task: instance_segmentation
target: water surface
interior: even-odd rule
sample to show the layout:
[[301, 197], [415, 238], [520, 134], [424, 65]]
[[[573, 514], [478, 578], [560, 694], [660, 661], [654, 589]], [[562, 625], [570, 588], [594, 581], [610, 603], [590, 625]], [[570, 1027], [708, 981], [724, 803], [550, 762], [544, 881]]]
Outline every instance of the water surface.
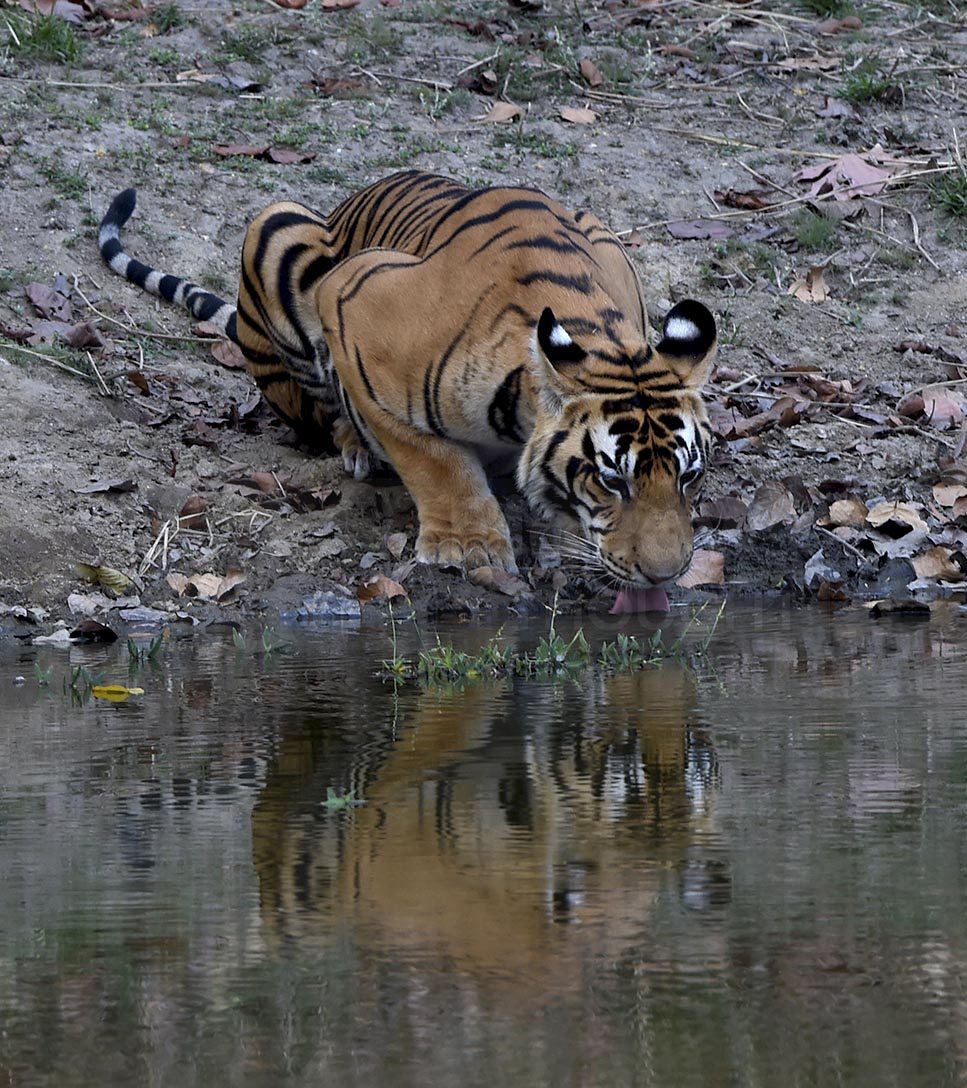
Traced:
[[[0, 648], [0, 1082], [15, 1085], [491, 1085], [939, 1085], [967, 1083], [967, 692], [967, 616], [950, 607], [925, 622], [871, 619], [865, 612], [746, 608], [729, 606], [698, 672], [674, 662], [633, 674], [582, 673], [572, 680], [500, 679], [448, 690], [395, 689], [374, 675], [390, 648], [384, 628], [293, 633], [290, 652], [265, 655], [210, 634], [171, 643], [159, 664], [136, 674], [145, 694], [119, 704], [73, 698], [65, 687], [73, 664], [128, 683], [127, 649]], [[492, 632], [466, 625], [443, 632], [464, 646], [480, 645]], [[505, 630], [519, 645], [534, 645], [545, 625]], [[615, 637], [615, 622], [584, 628], [592, 644]], [[327, 806], [329, 791], [366, 800], [359, 806]], [[35, 666], [54, 666], [49, 690], [37, 685]]]

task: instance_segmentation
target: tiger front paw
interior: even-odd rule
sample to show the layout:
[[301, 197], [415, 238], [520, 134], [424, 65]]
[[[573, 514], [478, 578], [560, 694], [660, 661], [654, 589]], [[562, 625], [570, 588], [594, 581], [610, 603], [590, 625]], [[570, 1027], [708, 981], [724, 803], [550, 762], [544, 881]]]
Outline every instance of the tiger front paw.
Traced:
[[436, 530], [425, 528], [420, 533], [416, 545], [416, 555], [419, 562], [444, 566], [462, 566], [469, 570], [490, 565], [517, 575], [518, 570], [509, 536], [493, 530], [473, 531], [458, 533], [452, 529]]

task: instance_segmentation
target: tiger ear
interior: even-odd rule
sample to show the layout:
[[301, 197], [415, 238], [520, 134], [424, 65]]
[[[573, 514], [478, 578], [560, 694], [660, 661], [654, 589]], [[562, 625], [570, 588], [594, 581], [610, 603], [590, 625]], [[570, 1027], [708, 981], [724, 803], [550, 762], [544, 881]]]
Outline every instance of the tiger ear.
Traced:
[[684, 300], [669, 310], [664, 322], [662, 338], [655, 350], [664, 357], [667, 364], [688, 388], [697, 389], [703, 385], [710, 375], [717, 344], [717, 331], [715, 319], [709, 310], [701, 303], [694, 300]]
[[567, 375], [568, 368], [581, 363], [588, 354], [573, 339], [549, 307], [542, 312], [535, 330], [532, 347], [542, 401], [549, 410], [559, 412], [565, 400], [580, 393], [580, 386]]

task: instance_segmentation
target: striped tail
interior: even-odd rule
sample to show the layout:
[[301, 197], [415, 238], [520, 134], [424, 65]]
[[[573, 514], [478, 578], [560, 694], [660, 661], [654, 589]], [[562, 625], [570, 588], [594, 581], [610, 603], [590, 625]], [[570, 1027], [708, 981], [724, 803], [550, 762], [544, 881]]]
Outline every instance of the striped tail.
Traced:
[[206, 322], [237, 344], [236, 307], [198, 285], [180, 277], [162, 273], [131, 257], [125, 252], [120, 240], [120, 231], [135, 210], [137, 196], [135, 188], [129, 188], [115, 197], [100, 224], [98, 241], [101, 255], [113, 272], [127, 279], [148, 292], [184, 308], [198, 320]]

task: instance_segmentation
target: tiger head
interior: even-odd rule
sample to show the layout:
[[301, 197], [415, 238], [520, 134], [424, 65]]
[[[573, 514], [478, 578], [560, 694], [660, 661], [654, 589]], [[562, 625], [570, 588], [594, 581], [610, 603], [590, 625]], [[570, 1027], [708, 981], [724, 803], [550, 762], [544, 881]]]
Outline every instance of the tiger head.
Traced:
[[693, 553], [692, 506], [705, 475], [711, 433], [700, 389], [710, 373], [717, 337], [714, 316], [699, 302], [688, 300], [677, 304], [665, 318], [662, 338], [655, 349], [619, 311], [605, 311], [593, 323], [584, 318], [558, 319], [550, 309], [543, 310], [533, 337], [536, 420], [518, 466], [518, 485], [534, 507], [547, 515], [561, 515], [581, 529], [584, 540], [576, 546], [579, 556], [623, 588], [646, 589], [672, 581], [687, 568]]

